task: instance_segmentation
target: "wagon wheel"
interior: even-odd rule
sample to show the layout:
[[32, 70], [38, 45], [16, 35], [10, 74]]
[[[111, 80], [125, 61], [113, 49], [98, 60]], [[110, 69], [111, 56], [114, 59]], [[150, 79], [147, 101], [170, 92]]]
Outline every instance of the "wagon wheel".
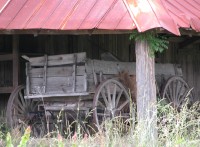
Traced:
[[182, 78], [178, 76], [174, 76], [170, 78], [169, 79], [166, 84], [164, 88], [162, 98], [167, 100], [167, 102], [171, 103], [171, 104], [175, 109], [179, 109], [182, 104], [184, 104], [186, 97], [188, 97], [190, 101], [191, 99], [192, 101], [192, 96], [191, 89], [188, 85], [183, 79], [184, 78]]
[[27, 125], [30, 125], [31, 127], [33, 137], [34, 136], [42, 135], [42, 128], [40, 127], [45, 125], [41, 125], [41, 121], [40, 120], [40, 125], [38, 125], [38, 117], [42, 116], [37, 112], [37, 107], [39, 102], [36, 102], [31, 99], [24, 99], [24, 92], [25, 88], [22, 84], [21, 86], [18, 86], [11, 94], [8, 101], [6, 113], [7, 121], [8, 124], [12, 129], [17, 127], [22, 133]]
[[124, 118], [127, 119], [130, 117], [130, 112], [129, 114], [130, 108], [129, 110], [130, 99], [129, 95], [126, 89], [118, 80], [114, 79], [108, 79], [103, 82], [98, 86], [94, 96], [93, 105], [93, 111], [94, 109], [93, 117], [97, 127], [99, 128], [103, 121], [107, 119], [111, 119], [117, 116], [119, 116], [124, 119]]

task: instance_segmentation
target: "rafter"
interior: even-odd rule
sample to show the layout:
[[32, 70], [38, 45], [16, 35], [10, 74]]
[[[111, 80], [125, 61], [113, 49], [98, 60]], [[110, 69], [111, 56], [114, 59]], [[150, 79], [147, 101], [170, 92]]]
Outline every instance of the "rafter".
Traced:
[[179, 44], [179, 48], [186, 48], [186, 47], [199, 41], [200, 41], [200, 37], [194, 36], [196, 37], [188, 37], [183, 41]]

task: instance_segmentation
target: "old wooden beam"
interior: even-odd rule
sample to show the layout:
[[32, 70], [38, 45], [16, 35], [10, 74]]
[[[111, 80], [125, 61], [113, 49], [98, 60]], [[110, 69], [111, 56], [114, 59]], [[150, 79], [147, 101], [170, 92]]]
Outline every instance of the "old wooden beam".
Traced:
[[13, 87], [0, 87], [0, 93], [11, 93], [13, 91]]
[[5, 55], [0, 55], [0, 61], [8, 61], [13, 59], [13, 55], [11, 54], [3, 54]]
[[13, 49], [13, 86], [14, 88], [18, 86], [19, 78], [19, 36], [17, 35], [13, 35], [12, 47]]
[[200, 37], [194, 36], [196, 37], [187, 37], [184, 41], [179, 44], [179, 48], [181, 49], [182, 48], [186, 48], [186, 47], [199, 41], [200, 41]]
[[156, 108], [156, 96], [155, 75], [155, 66], [154, 57], [152, 57], [149, 53], [149, 46], [147, 42], [145, 41], [136, 41], [136, 49], [135, 47], [136, 53], [136, 74], [137, 94], [137, 114], [139, 127], [143, 128], [141, 129], [147, 132], [144, 133], [148, 136], [143, 136], [141, 133], [141, 139], [145, 137], [150, 141], [151, 141], [152, 146], [154, 146], [157, 139], [157, 135], [156, 124], [157, 123], [156, 118], [157, 113]]
[[114, 30], [116, 31], [110, 30], [105, 30], [101, 29], [103, 30], [98, 29], [90, 30], [45, 30], [47, 29], [41, 30], [34, 30], [29, 29], [25, 30], [0, 30], [0, 34], [32, 34], [36, 36], [39, 35], [59, 35], [63, 34], [64, 36], [64, 34], [79, 35], [84, 35], [88, 34], [86, 35], [99, 34], [129, 34], [133, 31], [131, 30]]

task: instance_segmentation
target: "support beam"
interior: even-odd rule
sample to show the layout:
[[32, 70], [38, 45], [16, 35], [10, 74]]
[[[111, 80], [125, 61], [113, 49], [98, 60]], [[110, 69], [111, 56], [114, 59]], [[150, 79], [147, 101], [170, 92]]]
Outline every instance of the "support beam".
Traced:
[[193, 44], [199, 41], [200, 41], [200, 37], [194, 36], [196, 37], [187, 37], [184, 41], [179, 44], [179, 47], [180, 49], [185, 48], [188, 46]]
[[149, 46], [147, 42], [145, 41], [136, 41], [136, 49], [135, 47], [136, 55], [136, 73], [137, 93], [137, 114], [139, 127], [141, 127], [142, 131], [146, 131], [145, 134], [146, 136], [142, 132], [140, 137], [141, 141], [146, 137], [146, 141], [153, 146], [155, 145], [156, 147], [157, 134], [156, 125], [157, 121], [156, 114], [157, 116], [156, 103], [156, 96], [155, 75], [155, 66], [154, 57], [152, 57], [149, 53]]
[[0, 87], [0, 93], [11, 93], [13, 91], [13, 87]]
[[18, 86], [19, 78], [19, 36], [17, 35], [13, 35], [12, 47], [13, 49], [13, 88], [17, 87]]
[[5, 55], [0, 55], [0, 61], [9, 61], [13, 59], [13, 55], [11, 54], [3, 54]]

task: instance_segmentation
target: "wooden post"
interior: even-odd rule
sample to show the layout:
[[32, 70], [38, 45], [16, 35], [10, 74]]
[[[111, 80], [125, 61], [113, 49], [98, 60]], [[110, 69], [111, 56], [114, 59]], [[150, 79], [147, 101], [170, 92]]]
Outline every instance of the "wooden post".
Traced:
[[157, 113], [156, 108], [156, 96], [155, 75], [155, 66], [154, 57], [152, 57], [149, 53], [149, 46], [147, 42], [148, 41], [136, 41], [136, 49], [135, 47], [136, 55], [136, 73], [137, 93], [137, 111], [138, 123], [143, 131], [147, 131], [144, 133], [148, 136], [142, 136], [145, 134], [141, 134], [141, 139], [145, 137], [146, 137], [147, 140], [149, 144], [150, 143], [154, 146], [156, 143], [157, 137], [156, 122], [157, 124], [156, 117]]
[[19, 78], [19, 36], [17, 35], [13, 35], [12, 47], [13, 49], [13, 88], [16, 88], [18, 86]]

